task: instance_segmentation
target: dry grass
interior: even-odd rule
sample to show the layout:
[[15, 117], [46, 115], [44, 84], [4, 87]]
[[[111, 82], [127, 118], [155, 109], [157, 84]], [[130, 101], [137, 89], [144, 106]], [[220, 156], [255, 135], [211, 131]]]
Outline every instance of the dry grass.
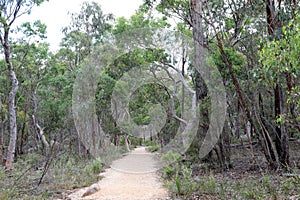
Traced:
[[22, 199], [44, 199], [61, 198], [65, 192], [67, 192], [76, 188], [87, 186], [97, 181], [99, 172], [102, 170], [102, 164], [100, 160], [82, 159], [74, 156], [62, 155], [56, 158], [51, 162], [50, 166], [40, 184], [39, 183], [45, 170], [46, 163], [49, 161], [47, 157], [35, 153], [20, 157], [18, 161], [15, 165], [14, 171], [10, 173], [5, 173], [2, 168], [0, 171], [0, 200]]

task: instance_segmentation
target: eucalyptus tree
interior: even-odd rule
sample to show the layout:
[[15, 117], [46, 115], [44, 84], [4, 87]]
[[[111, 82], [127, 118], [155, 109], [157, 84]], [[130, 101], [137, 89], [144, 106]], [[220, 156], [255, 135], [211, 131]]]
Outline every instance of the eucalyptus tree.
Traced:
[[[47, 68], [47, 63], [51, 55], [49, 49], [49, 45], [43, 41], [46, 37], [46, 25], [39, 20], [33, 22], [27, 22], [21, 25], [18, 29], [22, 34], [16, 42], [12, 43], [13, 57], [14, 64], [23, 71], [17, 71], [17, 75], [21, 84], [20, 83], [20, 88], [18, 105], [19, 107], [18, 112], [24, 112], [22, 123], [18, 120], [21, 127], [21, 134], [19, 138], [20, 144], [18, 149], [19, 153], [23, 153], [24, 142], [29, 138], [38, 138], [37, 146], [40, 146], [39, 141], [40, 139], [47, 150], [49, 150], [49, 145], [43, 132], [44, 132], [40, 122], [43, 121], [43, 116], [37, 117], [39, 104], [38, 95], [40, 84], [42, 80], [46, 78]], [[26, 130], [30, 130], [31, 134], [26, 134]]]
[[75, 80], [81, 68], [85, 68], [84, 62], [91, 54], [97, 45], [102, 43], [107, 39], [113, 18], [112, 14], [104, 14], [99, 4], [95, 2], [90, 2], [86, 1], [81, 6], [79, 13], [70, 13], [71, 20], [70, 24], [62, 29], [64, 36], [60, 44], [60, 48], [49, 60], [46, 67], [46, 77], [41, 82], [39, 86], [40, 90], [40, 96], [43, 100], [41, 100], [38, 114], [43, 117], [43, 124], [50, 138], [60, 143], [61, 146], [65, 146], [65, 143], [68, 143], [70, 151], [75, 146], [76, 152], [85, 156], [87, 151], [82, 151], [82, 141], [80, 141], [79, 134], [72, 134], [76, 132], [72, 112], [72, 91]]
[[95, 2], [84, 2], [79, 13], [71, 13], [71, 22], [69, 26], [63, 28], [62, 32], [65, 34], [61, 42], [61, 49], [59, 50], [59, 54], [67, 63], [70, 70], [74, 70], [92, 51], [94, 46], [104, 41], [106, 37], [107, 31], [111, 29], [111, 24], [114, 18], [112, 14], [104, 14], [99, 4]]
[[[150, 40], [155, 32], [155, 31], [170, 26], [166, 19], [167, 18], [156, 18], [153, 14], [151, 10], [147, 10], [145, 6], [141, 6], [134, 15], [127, 19], [123, 17], [116, 19], [116, 23], [112, 30], [112, 43], [120, 48], [124, 47], [123, 54], [117, 57], [113, 57], [110, 63], [106, 63], [105, 69], [101, 75], [98, 87], [97, 98], [97, 109], [100, 122], [103, 127], [104, 131], [110, 133], [112, 142], [118, 145], [119, 137], [125, 134], [118, 128], [117, 124], [113, 118], [117, 111], [111, 111], [111, 99], [114, 88], [119, 79], [121, 79], [124, 74], [132, 70], [140, 70], [142, 65], [150, 69], [154, 62], [159, 60], [164, 54], [163, 50], [159, 49], [152, 49], [142, 42]], [[165, 88], [161, 88], [150, 84], [151, 85], [145, 85], [133, 94], [129, 107], [128, 113], [132, 116], [134, 122], [140, 126], [150, 124], [149, 108], [154, 104], [161, 103], [168, 107], [166, 102], [170, 101], [164, 96]], [[134, 46], [126, 47], [127, 43], [141, 39], [141, 34], [144, 40]], [[169, 121], [171, 124], [172, 117]]]
[[6, 165], [6, 169], [9, 170], [13, 169], [14, 156], [16, 147], [17, 133], [17, 124], [16, 107], [15, 98], [19, 88], [19, 83], [16, 74], [16, 66], [13, 64], [11, 56], [12, 55], [11, 48], [11, 32], [16, 20], [20, 17], [25, 14], [29, 14], [33, 6], [37, 6], [41, 4], [44, 0], [13, 0], [9, 1], [3, 0], [0, 3], [0, 40], [4, 53], [5, 60], [9, 74], [10, 79], [11, 83], [11, 90], [9, 94], [9, 109], [10, 131], [10, 138], [9, 145], [7, 151]]
[[[145, 3], [155, 8], [166, 16], [171, 18], [176, 17], [189, 28], [198, 29], [204, 28], [204, 47], [208, 49], [212, 54], [213, 63], [217, 65], [222, 75], [227, 88], [227, 92], [230, 99], [229, 106], [229, 111], [230, 123], [237, 136], [238, 130], [244, 130], [246, 133], [246, 125], [249, 121], [251, 125], [251, 135], [258, 137], [263, 148], [264, 153], [269, 165], [274, 168], [279, 166], [284, 167], [289, 165], [288, 131], [286, 129], [286, 122], [283, 117], [287, 115], [285, 102], [287, 94], [284, 93], [284, 87], [289, 88], [287, 93], [290, 94], [295, 86], [295, 79], [290, 71], [291, 70], [287, 70], [282, 74], [280, 70], [275, 71], [268, 68], [267, 72], [273, 74], [273, 84], [269, 84], [265, 88], [265, 82], [257, 82], [257, 73], [264, 69], [262, 73], [266, 72], [266, 68], [262, 68], [259, 58], [259, 52], [261, 47], [260, 40], [265, 41], [265, 38], [281, 42], [282, 34], [282, 26], [288, 23], [289, 20], [296, 16], [299, 9], [299, 3], [296, 1], [267, 1], [263, 2], [259, 1], [202, 1], [202, 10], [199, 6], [196, 10], [196, 14], [202, 13], [202, 25], [197, 25], [193, 26], [193, 7], [197, 1], [189, 0], [175, 0], [157, 1], [145, 0]], [[295, 106], [290, 104], [289, 113], [295, 116]], [[251, 154], [253, 162], [257, 164], [253, 153]], [[286, 68], [293, 69], [293, 65]], [[240, 127], [240, 120], [244, 126]], [[267, 61], [264, 65], [270, 66]], [[265, 58], [261, 54], [260, 58]], [[236, 61], [240, 63], [238, 67]]]
[[[150, 9], [153, 8], [160, 12], [166, 17], [172, 20], [172, 19], [177, 18], [177, 29], [181, 31], [184, 34], [190, 35], [193, 39], [194, 55], [189, 55], [192, 62], [187, 65], [189, 72], [191, 72], [191, 76], [193, 81], [193, 86], [195, 89], [197, 96], [197, 102], [201, 101], [203, 105], [201, 111], [201, 122], [199, 123], [198, 134], [198, 139], [194, 141], [193, 146], [197, 148], [190, 148], [200, 150], [201, 140], [200, 138], [204, 139], [206, 133], [207, 133], [209, 125], [209, 110], [208, 112], [209, 104], [208, 89], [205, 83], [203, 78], [199, 73], [203, 73], [204, 65], [206, 57], [205, 52], [208, 46], [207, 41], [208, 35], [209, 37], [209, 32], [203, 30], [209, 30], [207, 24], [203, 22], [207, 21], [207, 15], [205, 12], [205, 4], [203, 1], [193, 0], [178, 0], [156, 1], [146, 0], [145, 4], [149, 6]], [[184, 74], [186, 70], [184, 67], [181, 72]], [[202, 71], [198, 72], [200, 68]], [[197, 153], [200, 155], [200, 152]]]

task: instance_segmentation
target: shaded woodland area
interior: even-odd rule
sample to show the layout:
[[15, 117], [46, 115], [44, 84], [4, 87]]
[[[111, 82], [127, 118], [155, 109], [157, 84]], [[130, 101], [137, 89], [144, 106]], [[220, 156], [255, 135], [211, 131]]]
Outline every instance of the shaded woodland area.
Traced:
[[[182, 0], [146, 0], [130, 18], [116, 18], [111, 14], [104, 13], [96, 2], [83, 3], [80, 12], [70, 14], [72, 20], [69, 26], [63, 28], [63, 36], [58, 52], [51, 52], [45, 40], [47, 36], [47, 25], [40, 20], [27, 22], [15, 28], [15, 22], [31, 11], [32, 7], [41, 5], [44, 0], [0, 0], [0, 40], [1, 44], [0, 73], [0, 166], [0, 199], [49, 199], [62, 198], [67, 191], [88, 185], [100, 179], [97, 175], [115, 159], [136, 146], [146, 145], [150, 152], [159, 151], [167, 164], [160, 172], [172, 197], [183, 199], [298, 199], [300, 188], [300, 90], [299, 86], [300, 54], [300, 5], [297, 0], [289, 1], [273, 0], [257, 1], [228, 0], [218, 1]], [[209, 153], [202, 157], [201, 146], [210, 126], [213, 106], [207, 80], [201, 75], [204, 63], [217, 69], [225, 89], [225, 101], [224, 124], [219, 133], [213, 133], [220, 137]], [[165, 152], [164, 148], [175, 138], [177, 133], [189, 126], [189, 114], [197, 110], [199, 114], [195, 137], [184, 153]], [[84, 99], [84, 92], [74, 98], [76, 81], [86, 70], [92, 75], [83, 79], [79, 84], [84, 91], [91, 92], [93, 104], [84, 101], [79, 105], [85, 108], [90, 125], [81, 125], [82, 130], [77, 127], [73, 106], [77, 99]], [[157, 82], [145, 84], [131, 92], [125, 75], [133, 71], [137, 73], [144, 68]], [[154, 120], [164, 123], [157, 133], [153, 132], [137, 135], [133, 123], [143, 128]], [[188, 38], [178, 51], [181, 55], [172, 56], [162, 43], [172, 46], [177, 39]], [[118, 102], [126, 90], [131, 96], [127, 108], [122, 108]], [[94, 65], [103, 67], [98, 73], [89, 68]], [[156, 103], [166, 112], [157, 111]], [[159, 78], [165, 72], [167, 79]], [[171, 83], [170, 89], [165, 86], [166, 82]], [[83, 141], [91, 139], [89, 146]], [[106, 149], [104, 153], [97, 156], [102, 149]], [[126, 120], [131, 123], [120, 126]]]

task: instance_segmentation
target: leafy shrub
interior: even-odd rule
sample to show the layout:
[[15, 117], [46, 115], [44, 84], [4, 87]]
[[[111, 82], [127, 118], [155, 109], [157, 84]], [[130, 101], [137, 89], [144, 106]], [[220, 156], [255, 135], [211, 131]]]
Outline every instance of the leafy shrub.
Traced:
[[101, 160], [102, 159], [98, 158], [94, 160], [91, 163], [85, 167], [85, 172], [90, 175], [91, 174], [98, 174], [100, 173], [102, 169], [102, 165]]
[[181, 159], [181, 155], [180, 155], [176, 153], [171, 152], [173, 151], [168, 151], [167, 153], [163, 155], [161, 159], [163, 161], [164, 167], [165, 165], [163, 177], [169, 179], [170, 179], [176, 175], [176, 171], [179, 171], [179, 162]]
[[180, 162], [182, 158], [181, 154], [174, 153], [170, 151], [168, 152], [162, 156], [162, 159], [165, 163], [165, 165], [163, 177], [166, 179], [168, 188], [174, 193], [181, 196], [190, 194], [195, 190], [196, 186], [192, 178], [192, 170], [185, 165], [181, 163]]
[[145, 146], [152, 146], [157, 145], [157, 142], [153, 140], [152, 141], [150, 140], [146, 140], [145, 142]]
[[167, 178], [171, 178], [171, 176], [173, 172], [173, 168], [171, 166], [167, 166], [164, 168], [164, 172]]
[[95, 160], [92, 162], [92, 172], [95, 174], [99, 174], [101, 172], [102, 168], [101, 159], [99, 158]]
[[159, 150], [160, 149], [160, 145], [155, 145], [153, 146], [149, 146], [145, 149], [150, 152], [155, 152]]
[[179, 161], [183, 158], [182, 157], [181, 155], [177, 153], [173, 153], [172, 151], [168, 151], [167, 153], [162, 156], [162, 161], [164, 161], [166, 165], [171, 165], [172, 163], [176, 163], [181, 162]]
[[140, 147], [143, 143], [143, 138], [138, 138], [138, 144]]

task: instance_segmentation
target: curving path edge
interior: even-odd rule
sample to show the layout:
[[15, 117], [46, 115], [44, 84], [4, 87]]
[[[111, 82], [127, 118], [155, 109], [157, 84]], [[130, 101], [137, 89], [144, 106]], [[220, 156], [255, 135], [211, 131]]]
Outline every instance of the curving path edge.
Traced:
[[158, 163], [155, 158], [155, 154], [146, 152], [145, 147], [139, 147], [134, 150], [123, 157], [113, 162], [110, 168], [101, 174], [105, 177], [98, 182], [89, 187], [81, 189], [69, 195], [67, 199], [76, 200], [144, 200], [163, 200], [170, 199], [168, 196], [168, 192], [162, 185], [160, 178], [157, 173]]

